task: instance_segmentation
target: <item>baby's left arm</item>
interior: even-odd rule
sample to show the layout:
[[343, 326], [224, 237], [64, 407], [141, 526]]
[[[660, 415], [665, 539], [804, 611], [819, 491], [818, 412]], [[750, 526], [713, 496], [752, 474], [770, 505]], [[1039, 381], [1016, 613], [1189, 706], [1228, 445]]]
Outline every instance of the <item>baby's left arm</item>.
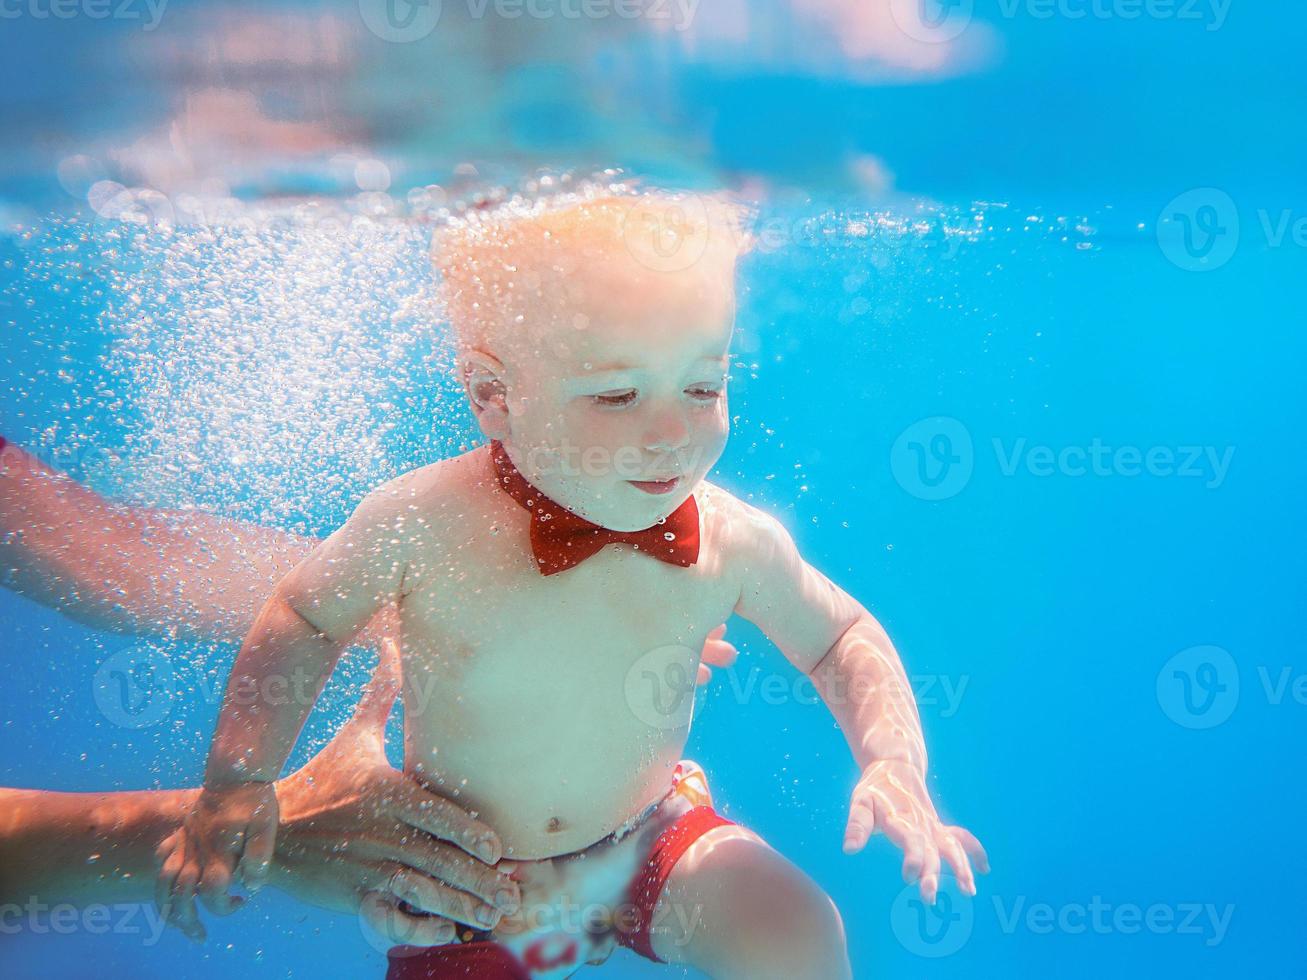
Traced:
[[844, 843], [845, 853], [861, 851], [873, 833], [883, 832], [904, 851], [904, 881], [919, 881], [923, 897], [932, 904], [937, 893], [941, 854], [950, 864], [964, 893], [975, 894], [971, 860], [983, 872], [989, 870], [983, 848], [969, 830], [942, 824], [925, 785], [927, 758], [915, 700], [899, 657], [883, 628], [864, 607], [801, 558], [789, 533], [775, 518], [743, 504], [747, 525], [738, 539], [742, 587], [735, 611], [760, 627], [794, 665], [810, 677], [843, 731], [862, 774], [854, 791]]

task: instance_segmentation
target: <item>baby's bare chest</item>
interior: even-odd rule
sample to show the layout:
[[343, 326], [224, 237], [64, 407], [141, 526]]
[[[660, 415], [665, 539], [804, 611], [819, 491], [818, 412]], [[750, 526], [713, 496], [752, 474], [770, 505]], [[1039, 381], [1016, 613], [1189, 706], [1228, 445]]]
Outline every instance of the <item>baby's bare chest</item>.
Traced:
[[541, 575], [520, 545], [492, 534], [426, 566], [419, 585], [404, 598], [401, 608], [406, 675], [412, 684], [427, 676], [443, 690], [483, 706], [493, 704], [504, 710], [531, 711], [543, 689], [568, 693], [569, 700], [608, 699], [644, 660], [682, 663], [690, 679], [706, 635], [730, 615], [740, 591], [708, 541], [695, 565], [686, 568], [669, 564], [622, 545], [610, 545], [574, 568], [549, 576]]

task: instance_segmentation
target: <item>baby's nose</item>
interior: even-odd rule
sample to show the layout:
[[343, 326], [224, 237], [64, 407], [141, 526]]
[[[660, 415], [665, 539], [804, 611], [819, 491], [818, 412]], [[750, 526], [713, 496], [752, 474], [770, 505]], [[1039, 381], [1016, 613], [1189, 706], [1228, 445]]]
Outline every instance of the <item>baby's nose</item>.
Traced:
[[658, 413], [652, 418], [644, 439], [645, 448], [652, 452], [668, 452], [683, 448], [689, 443], [690, 430], [683, 413], [678, 409], [668, 409]]

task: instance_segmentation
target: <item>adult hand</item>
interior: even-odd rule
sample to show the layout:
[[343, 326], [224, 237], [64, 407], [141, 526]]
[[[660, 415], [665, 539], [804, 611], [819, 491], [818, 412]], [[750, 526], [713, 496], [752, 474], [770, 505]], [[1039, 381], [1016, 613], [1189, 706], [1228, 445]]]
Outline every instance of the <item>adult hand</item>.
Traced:
[[[512, 866], [493, 867], [502, 858], [502, 844], [490, 827], [476, 820], [451, 801], [430, 792], [391, 766], [384, 753], [385, 727], [399, 689], [398, 650], [392, 638], [381, 642], [381, 659], [368, 688], [348, 722], [325, 749], [295, 773], [274, 784], [281, 815], [269, 883], [303, 901], [335, 911], [361, 915], [373, 930], [395, 943], [418, 946], [439, 945], [453, 940], [458, 922], [484, 929], [521, 905], [520, 887], [508, 876]], [[204, 932], [193, 905], [173, 913], [178, 925], [191, 937], [202, 941]], [[165, 841], [162, 850], [176, 846], [176, 835]]]

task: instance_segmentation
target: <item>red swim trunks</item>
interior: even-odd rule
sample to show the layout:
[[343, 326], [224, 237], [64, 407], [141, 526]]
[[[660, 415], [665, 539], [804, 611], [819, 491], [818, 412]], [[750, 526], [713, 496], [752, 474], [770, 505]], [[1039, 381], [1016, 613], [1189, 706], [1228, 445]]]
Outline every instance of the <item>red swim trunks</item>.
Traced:
[[[553, 932], [517, 953], [498, 942], [485, 940], [419, 950], [411, 947], [400, 947], [391, 951], [387, 980], [532, 980], [552, 976], [566, 976], [585, 963], [576, 938]], [[614, 935], [616, 942], [655, 962], [661, 962], [652, 949], [650, 930], [658, 901], [675, 866], [691, 845], [713, 829], [734, 823], [714, 811], [702, 770], [685, 761], [677, 767], [669, 800], [675, 797], [695, 803], [660, 833], [626, 892], [628, 916], [615, 924]]]

